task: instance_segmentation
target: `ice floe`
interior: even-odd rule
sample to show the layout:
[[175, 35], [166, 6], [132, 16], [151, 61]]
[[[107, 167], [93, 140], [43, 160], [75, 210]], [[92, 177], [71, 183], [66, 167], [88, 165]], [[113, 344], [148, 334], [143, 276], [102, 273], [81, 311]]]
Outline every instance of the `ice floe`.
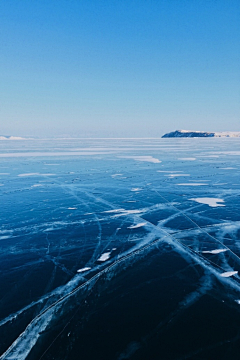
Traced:
[[193, 198], [189, 199], [189, 200], [195, 201], [199, 203], [209, 205], [211, 207], [222, 207], [226, 205], [222, 204], [219, 204], [219, 202], [222, 203], [225, 201], [223, 199], [215, 198], [204, 197], [202, 198]]

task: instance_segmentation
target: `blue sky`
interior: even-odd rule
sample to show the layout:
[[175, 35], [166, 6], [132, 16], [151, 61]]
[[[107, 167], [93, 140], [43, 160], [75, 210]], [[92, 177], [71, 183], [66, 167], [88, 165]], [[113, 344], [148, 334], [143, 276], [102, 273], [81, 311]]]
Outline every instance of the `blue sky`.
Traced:
[[0, 31], [0, 135], [57, 136], [66, 135], [84, 137], [157, 137], [174, 129], [187, 129], [213, 131], [240, 131], [240, 0], [235, 0], [137, 0], [86, 1], [76, 0], [23, 0], [1, 0], [0, 5], [1, 24]]

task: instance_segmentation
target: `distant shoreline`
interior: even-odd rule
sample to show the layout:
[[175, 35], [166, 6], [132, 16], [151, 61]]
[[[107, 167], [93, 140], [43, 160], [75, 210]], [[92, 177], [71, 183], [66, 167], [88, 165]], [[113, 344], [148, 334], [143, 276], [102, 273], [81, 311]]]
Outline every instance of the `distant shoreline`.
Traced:
[[181, 130], [177, 130], [172, 132], [164, 134], [162, 137], [163, 138], [177, 138], [182, 137], [187, 138], [185, 137], [191, 138], [214, 137], [225, 137], [223, 138], [229, 137], [233, 137], [237, 138], [240, 137], [240, 132], [207, 132], [199, 131]]
[[153, 137], [45, 137], [47, 138], [41, 137], [30, 137], [10, 136], [0, 135], [0, 141], [21, 141], [19, 140], [26, 141], [45, 141], [76, 140], [151, 140], [149, 139], [155, 140], [165, 138], [204, 138], [208, 137], [215, 138], [240, 138], [240, 132], [211, 132], [193, 131], [177, 130], [172, 132], [161, 135]]

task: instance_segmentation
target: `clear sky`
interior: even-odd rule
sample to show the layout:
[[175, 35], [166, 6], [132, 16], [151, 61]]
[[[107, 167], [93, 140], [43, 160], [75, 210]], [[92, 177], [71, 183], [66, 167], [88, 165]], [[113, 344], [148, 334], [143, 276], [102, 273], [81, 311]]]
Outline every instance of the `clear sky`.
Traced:
[[217, 131], [240, 131], [240, 0], [79, 0], [0, 0], [0, 135], [27, 135], [43, 137], [66, 135], [84, 137], [160, 137], [163, 133], [178, 129]]

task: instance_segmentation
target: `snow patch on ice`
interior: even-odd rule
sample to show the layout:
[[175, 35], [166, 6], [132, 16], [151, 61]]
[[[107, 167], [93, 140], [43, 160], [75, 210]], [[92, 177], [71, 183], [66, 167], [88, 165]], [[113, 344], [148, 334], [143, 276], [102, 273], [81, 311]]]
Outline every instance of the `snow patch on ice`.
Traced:
[[219, 158], [219, 155], [201, 155], [202, 158]]
[[22, 177], [35, 176], [53, 176], [57, 174], [45, 173], [47, 174], [35, 173], [22, 173], [24, 174], [19, 174], [18, 177]]
[[231, 170], [236, 169], [238, 168], [230, 167], [227, 167], [223, 168], [219, 168], [225, 170]]
[[23, 173], [25, 174], [20, 174], [17, 176], [21, 177], [34, 176], [39, 175], [39, 173]]
[[163, 176], [167, 176], [171, 178], [175, 177], [186, 176], [190, 176], [190, 174], [167, 174], [169, 175], [165, 175]]
[[194, 201], [195, 201], [199, 203], [209, 205], [211, 207], [216, 207], [220, 206], [221, 207], [226, 206], [222, 204], [219, 204], [219, 202], [222, 203], [225, 201], [223, 199], [215, 198], [203, 197], [205, 198], [194, 198], [188, 199]]
[[120, 156], [120, 158], [131, 159], [138, 161], [147, 162], [156, 163], [160, 163], [163, 162], [158, 159], [151, 156]]
[[238, 274], [238, 271], [230, 271], [226, 272], [219, 274], [223, 277], [230, 277], [234, 275]]
[[225, 248], [223, 249], [218, 249], [206, 251], [202, 251], [202, 253], [217, 254], [228, 251], [229, 250]]
[[144, 212], [144, 210], [125, 210], [120, 213], [113, 216], [115, 217], [124, 216], [135, 214], [140, 214]]
[[43, 165], [48, 166], [58, 166], [61, 164], [55, 163], [46, 163]]
[[141, 222], [143, 223], [137, 223], [139, 224], [129, 226], [128, 229], [134, 229], [145, 226], [147, 223], [145, 222]]
[[2, 136], [1, 134], [0, 139], [1, 140], [28, 140], [25, 138], [13, 136]]
[[83, 267], [85, 268], [78, 269], [77, 272], [80, 273], [87, 271], [91, 269], [91, 267]]
[[157, 172], [164, 173], [179, 173], [184, 171], [171, 171], [161, 170], [157, 170]]
[[105, 252], [107, 253], [103, 253], [98, 260], [98, 261], [103, 262], [104, 262], [110, 258], [111, 252]]
[[12, 237], [13, 236], [7, 235], [3, 236], [0, 236], [0, 240], [4, 240]]
[[180, 183], [176, 185], [183, 186], [203, 186], [208, 184], [205, 183]]
[[115, 174], [111, 175], [112, 178], [119, 177], [117, 176], [122, 176], [124, 174]]
[[116, 213], [121, 212], [126, 210], [122, 208], [119, 209], [116, 209], [104, 211], [104, 213]]

